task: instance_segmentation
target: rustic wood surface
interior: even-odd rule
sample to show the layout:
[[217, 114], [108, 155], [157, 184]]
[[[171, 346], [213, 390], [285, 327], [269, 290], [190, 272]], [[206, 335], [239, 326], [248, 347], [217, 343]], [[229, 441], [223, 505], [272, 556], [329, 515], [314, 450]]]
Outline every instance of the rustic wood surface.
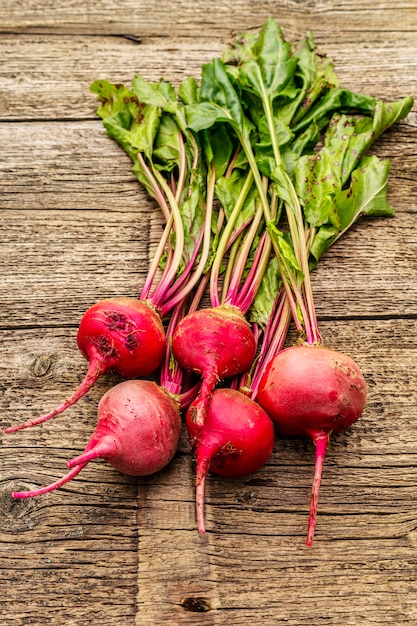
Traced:
[[[209, 476], [207, 488], [207, 534], [199, 537], [195, 523], [192, 461], [185, 438], [167, 471], [140, 481], [120, 474], [101, 461], [90, 464], [76, 479], [57, 492], [29, 501], [13, 501], [10, 490], [46, 484], [64, 474], [66, 459], [82, 450], [96, 421], [96, 402], [118, 378], [107, 374], [79, 405], [40, 427], [0, 438], [0, 622], [6, 626], [111, 626], [168, 625], [359, 626], [417, 625], [417, 234], [417, 105], [406, 120], [385, 134], [374, 147], [377, 155], [391, 158], [389, 198], [397, 213], [394, 219], [363, 221], [331, 250], [314, 276], [317, 307], [326, 344], [348, 351], [361, 365], [369, 387], [369, 403], [361, 419], [348, 432], [332, 439], [325, 467], [315, 545], [308, 550], [304, 545], [314, 449], [311, 442], [278, 440], [270, 462], [254, 476], [233, 482]], [[187, 75], [199, 76], [201, 64], [220, 54], [232, 33], [259, 28], [271, 14], [295, 42], [311, 29], [318, 44], [333, 58], [342, 84], [388, 100], [417, 94], [417, 0], [400, 2], [376, 0], [309, 1], [193, 0], [72, 0], [1, 0], [0, 5], [0, 196], [1, 220], [0, 273], [0, 426], [28, 419], [58, 404], [83, 376], [86, 363], [75, 347], [76, 324], [87, 307], [103, 297], [138, 293], [160, 229], [159, 215], [131, 174], [129, 159], [103, 132], [88, 85], [98, 77], [128, 84], [136, 71], [154, 81], [163, 76], [176, 84]]]

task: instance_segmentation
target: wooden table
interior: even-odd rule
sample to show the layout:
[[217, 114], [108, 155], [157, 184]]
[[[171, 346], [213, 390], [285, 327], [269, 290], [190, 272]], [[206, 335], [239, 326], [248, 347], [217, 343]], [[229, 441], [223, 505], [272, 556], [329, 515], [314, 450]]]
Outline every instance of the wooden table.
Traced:
[[[158, 475], [139, 481], [118, 473], [103, 462], [94, 462], [62, 490], [33, 500], [13, 501], [10, 490], [46, 484], [65, 473], [65, 461], [82, 450], [95, 424], [97, 400], [118, 378], [105, 375], [91, 393], [63, 415], [39, 427], [1, 438], [0, 611], [2, 626], [104, 626], [181, 625], [228, 626], [417, 625], [417, 232], [417, 119], [415, 106], [409, 117], [379, 139], [374, 152], [390, 159], [389, 196], [396, 218], [363, 221], [332, 249], [313, 276], [317, 307], [325, 343], [349, 352], [361, 365], [369, 387], [369, 402], [361, 419], [348, 432], [332, 439], [325, 467], [315, 545], [309, 549], [304, 546], [314, 449], [309, 441], [278, 440], [270, 462], [254, 476], [232, 482], [210, 476], [207, 487], [207, 535], [197, 535], [194, 512], [193, 464], [185, 437], [171, 466]], [[127, 157], [105, 134], [88, 87], [97, 77], [129, 84], [136, 71], [152, 81], [163, 77], [176, 84], [187, 75], [199, 76], [201, 64], [220, 54], [232, 33], [260, 27], [269, 14], [278, 21], [288, 39], [297, 41], [312, 29], [317, 43], [333, 58], [342, 84], [387, 100], [417, 94], [417, 3], [345, 0], [341, 2], [185, 0], [54, 1], [2, 0], [0, 15], [0, 131], [1, 245], [0, 249], [1, 417], [2, 427], [41, 414], [61, 401], [81, 379], [86, 365], [74, 342], [81, 313], [100, 298], [138, 293], [159, 231], [160, 215], [133, 177]]]

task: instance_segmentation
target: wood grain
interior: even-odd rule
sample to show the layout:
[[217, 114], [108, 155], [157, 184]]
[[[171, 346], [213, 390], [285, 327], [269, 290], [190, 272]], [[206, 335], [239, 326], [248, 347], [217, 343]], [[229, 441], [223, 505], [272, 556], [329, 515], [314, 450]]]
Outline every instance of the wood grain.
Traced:
[[[209, 37], [206, 32], [200, 37], [147, 37], [137, 41], [121, 36], [111, 36], [31, 34], [25, 32], [18, 37], [14, 34], [3, 34], [0, 38], [0, 56], [2, 63], [1, 99], [0, 120], [53, 120], [93, 118], [97, 99], [90, 92], [91, 83], [100, 78], [129, 85], [136, 72], [155, 83], [164, 77], [176, 86], [187, 76], [201, 77], [201, 65], [221, 55], [230, 37]], [[396, 99], [417, 91], [416, 62], [412, 52], [412, 42], [408, 42], [406, 32], [392, 41], [389, 33], [373, 44], [371, 53], [368, 38], [363, 39], [359, 33], [350, 44], [329, 40], [327, 30], [325, 38], [314, 29], [316, 43], [334, 62], [341, 84], [356, 91], [368, 93], [384, 99]], [[284, 29], [284, 36], [295, 44], [306, 35], [303, 25], [299, 32]], [[406, 123], [416, 125], [413, 115]]]
[[307, 0], [285, 0], [278, 5], [271, 0], [263, 0], [255, 4], [249, 0], [238, 0], [230, 4], [215, 0], [208, 4], [202, 0], [182, 0], [176, 1], [168, 0], [158, 3], [148, 0], [137, 2], [130, 0], [106, 0], [84, 3], [79, 0], [70, 3], [48, 0], [25, 0], [24, 9], [11, 1], [7, 0], [2, 13], [2, 28], [5, 32], [76, 33], [103, 35], [127, 34], [140, 38], [144, 36], [187, 36], [195, 38], [201, 34], [226, 39], [231, 33], [260, 27], [266, 18], [272, 14], [285, 28], [304, 29], [307, 23], [313, 25], [315, 31], [326, 33], [327, 38], [342, 43], [362, 38], [365, 32], [369, 40], [381, 39], [381, 35], [391, 40], [409, 36], [412, 28], [416, 23], [415, 5], [412, 0], [407, 0], [399, 6], [379, 0], [374, 0], [368, 9], [358, 0], [344, 1], [336, 5], [330, 0], [311, 2]]
[[[415, 104], [410, 116], [377, 141], [373, 152], [390, 160], [389, 199], [397, 214], [394, 219], [363, 220], [325, 256], [313, 278], [320, 324], [326, 344], [350, 353], [360, 364], [368, 385], [368, 403], [362, 418], [345, 433], [331, 440], [324, 471], [314, 548], [304, 547], [314, 450], [310, 441], [278, 438], [268, 465], [252, 476], [232, 482], [209, 475], [206, 497], [207, 535], [197, 534], [194, 505], [194, 465], [185, 434], [173, 462], [160, 474], [139, 480], [119, 474], [103, 461], [92, 462], [71, 484], [41, 498], [14, 502], [10, 490], [44, 485], [63, 476], [66, 460], [82, 451], [96, 422], [97, 403], [104, 392], [120, 379], [109, 372], [77, 406], [42, 426], [0, 438], [0, 615], [4, 626], [160, 626], [224, 626], [258, 624], [269, 626], [414, 626], [417, 622], [417, 457], [416, 388], [417, 370], [417, 239], [415, 234], [417, 177], [417, 117]], [[137, 71], [153, 82], [163, 77], [178, 85], [185, 76], [199, 76], [202, 64], [221, 54], [233, 32], [258, 29], [269, 14], [276, 18], [289, 41], [296, 42], [311, 29], [320, 48], [333, 58], [342, 85], [389, 100], [417, 93], [417, 13], [414, 0], [402, 2], [344, 0], [340, 2], [296, 0], [227, 2], [126, 0], [56, 1], [4, 0], [0, 20], [0, 428], [40, 415], [57, 404], [80, 382], [87, 366], [75, 342], [78, 320], [89, 305], [105, 296], [138, 294], [162, 226], [161, 214], [135, 180], [128, 157], [108, 138], [94, 112], [96, 102], [88, 88], [97, 77], [128, 84]]]

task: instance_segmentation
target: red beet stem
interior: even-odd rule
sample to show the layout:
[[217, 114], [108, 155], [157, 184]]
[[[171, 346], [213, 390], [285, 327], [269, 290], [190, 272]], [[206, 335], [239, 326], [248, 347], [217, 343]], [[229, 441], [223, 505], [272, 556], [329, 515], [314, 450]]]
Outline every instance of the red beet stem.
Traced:
[[116, 441], [113, 436], [108, 435], [102, 437], [91, 445], [91, 442], [84, 452], [79, 456], [67, 461], [67, 467], [72, 468], [81, 464], [85, 465], [90, 461], [99, 458], [108, 459], [113, 457], [118, 453], [119, 449]]
[[69, 407], [73, 405], [81, 398], [88, 393], [99, 377], [104, 372], [106, 367], [105, 362], [98, 358], [95, 358], [90, 361], [87, 372], [83, 380], [79, 386], [69, 398], [64, 401], [61, 405], [44, 415], [22, 424], [9, 427], [4, 430], [5, 433], [12, 433], [43, 423], [65, 411]]
[[318, 503], [319, 493], [324, 463], [327, 447], [329, 440], [329, 434], [323, 433], [315, 438], [314, 437], [314, 442], [316, 450], [315, 455], [315, 469], [310, 500], [310, 510], [308, 530], [306, 545], [311, 546], [313, 542], [314, 535], [317, 516]]
[[57, 489], [61, 487], [65, 484], [73, 479], [84, 467], [86, 463], [75, 466], [70, 472], [55, 482], [42, 488], [36, 489], [36, 490], [17, 492], [12, 492], [12, 497], [18, 499], [31, 498], [29, 497], [39, 496]]

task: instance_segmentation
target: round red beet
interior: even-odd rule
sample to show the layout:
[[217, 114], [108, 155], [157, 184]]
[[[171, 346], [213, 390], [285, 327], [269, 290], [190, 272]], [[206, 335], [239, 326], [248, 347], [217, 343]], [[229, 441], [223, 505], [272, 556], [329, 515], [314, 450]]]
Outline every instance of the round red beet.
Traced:
[[166, 341], [165, 332], [159, 315], [146, 301], [125, 297], [121, 297], [98, 302], [85, 312], [81, 320], [77, 335], [77, 343], [80, 350], [89, 362], [87, 373], [77, 389], [62, 404], [46, 414], [22, 424], [5, 429], [6, 433], [15, 432], [44, 422], [60, 414], [69, 407], [73, 405], [88, 392], [103, 373], [110, 369], [127, 378], [138, 378], [149, 374], [160, 366], [165, 355]]
[[317, 346], [301, 345], [286, 349], [278, 353], [267, 366], [259, 385], [257, 400], [271, 418], [280, 434], [292, 436], [309, 436], [316, 446], [316, 461], [310, 505], [310, 515], [307, 539], [307, 546], [312, 544], [317, 515], [318, 498], [323, 467], [328, 442], [332, 432], [341, 432], [353, 424], [360, 416], [365, 406], [367, 393], [365, 381], [357, 364], [348, 356], [340, 352]]
[[195, 418], [200, 425], [203, 423], [212, 392], [219, 379], [231, 377], [244, 372], [251, 366], [256, 353], [256, 341], [250, 326], [242, 313], [237, 307], [225, 305], [208, 309], [200, 309], [184, 317], [178, 324], [174, 332], [172, 342], [172, 352], [181, 367], [201, 375], [202, 381], [199, 396], [195, 404]]
[[264, 465], [272, 452], [275, 438], [273, 424], [266, 412], [255, 402], [237, 390], [218, 388], [213, 392], [202, 427], [195, 421], [196, 401], [191, 404], [186, 414], [186, 423], [192, 449], [196, 458], [196, 503], [198, 527], [200, 533], [205, 533], [204, 514], [204, 488], [206, 476], [209, 470], [220, 476], [228, 478], [237, 478], [252, 474]]
[[108, 390], [101, 399], [98, 408], [98, 419], [97, 426], [83, 454], [67, 462], [67, 466], [72, 470], [59, 480], [45, 487], [31, 491], [12, 493], [14, 498], [26, 498], [44, 494], [60, 487], [68, 482], [82, 470], [89, 461], [98, 458], [105, 459], [117, 470], [128, 475], [137, 476], [145, 476], [159, 471], [169, 463], [177, 450], [181, 431], [181, 421], [178, 402], [164, 389], [153, 382], [144, 380], [129, 380], [118, 384]]

